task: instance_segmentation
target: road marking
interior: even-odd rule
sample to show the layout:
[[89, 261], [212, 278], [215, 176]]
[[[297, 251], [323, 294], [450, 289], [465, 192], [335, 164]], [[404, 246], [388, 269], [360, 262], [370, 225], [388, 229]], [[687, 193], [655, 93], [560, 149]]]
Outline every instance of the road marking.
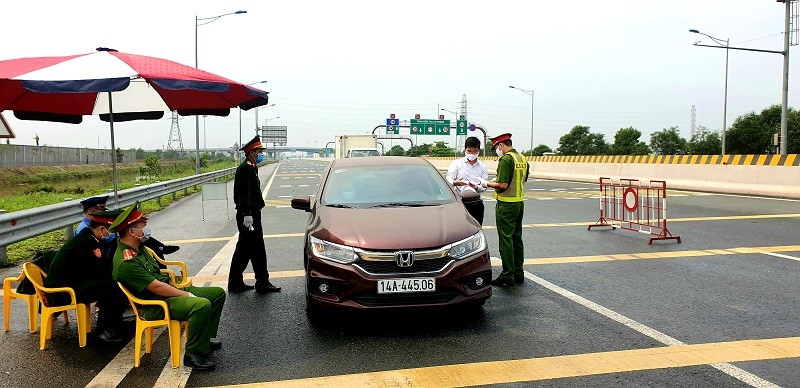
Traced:
[[[245, 387], [249, 388], [288, 387], [292, 388], [317, 387], [365, 387], [369, 386], [390, 387], [455, 387], [526, 382], [563, 378], [660, 369], [707, 365], [715, 366], [735, 362], [784, 359], [800, 356], [800, 337], [779, 338], [672, 346], [534, 358], [425, 367], [289, 380], [222, 386], [217, 387]], [[745, 375], [733, 376], [751, 385], [761, 387], [777, 387], [776, 385], [744, 371]], [[752, 376], [756, 379], [747, 381]]]
[[[739, 341], [716, 344], [720, 347], [714, 350], [706, 349], [706, 355], [703, 351], [693, 352], [685, 357], [676, 356], [682, 360], [670, 366], [659, 366], [655, 368], [675, 367], [707, 364], [733, 377], [754, 387], [779, 387], [774, 384], [729, 363], [743, 360], [736, 357], [752, 357], [751, 360], [764, 359], [759, 345], [753, 345], [753, 342], [759, 342], [759, 339], [754, 341]], [[676, 339], [571, 292], [545, 280], [525, 270], [525, 277], [546, 288], [562, 296], [666, 345], [671, 348], [655, 348], [663, 351], [653, 354], [654, 358], [641, 362], [646, 365], [659, 364], [656, 359], [666, 363], [675, 356], [670, 350], [680, 347], [693, 347], [698, 345], [688, 345]], [[783, 343], [777, 347], [783, 347], [777, 354], [784, 354], [775, 358], [798, 357], [785, 354], [788, 349], [784, 347], [793, 343], [800, 346], [800, 337], [792, 337], [787, 339], [789, 344]], [[727, 346], [735, 343], [746, 343], [755, 348], [739, 349], [734, 350]], [[617, 360], [611, 361], [613, 365], [629, 365], [630, 361], [621, 362]], [[576, 366], [580, 367], [590, 367], [594, 364], [586, 365], [591, 358]], [[636, 369], [625, 369], [625, 371], [632, 370], [642, 370], [641, 365]], [[800, 355], [800, 349], [794, 349], [793, 352]], [[700, 362], [691, 364], [682, 364], [685, 362]]]
[[758, 252], [767, 255], [783, 258], [798, 261], [800, 261], [800, 258], [793, 256], [781, 254], [770, 252]]

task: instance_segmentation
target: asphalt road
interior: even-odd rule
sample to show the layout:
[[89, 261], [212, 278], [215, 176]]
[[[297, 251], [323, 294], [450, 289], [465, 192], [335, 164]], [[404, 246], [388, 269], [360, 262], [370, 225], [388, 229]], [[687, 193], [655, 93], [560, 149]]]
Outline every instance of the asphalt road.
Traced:
[[[527, 280], [523, 286], [496, 289], [479, 314], [462, 314], [447, 310], [389, 314], [342, 315], [316, 327], [306, 319], [302, 274], [302, 235], [308, 214], [288, 207], [291, 198], [315, 193], [325, 161], [296, 160], [260, 168], [268, 206], [262, 212], [270, 273], [283, 292], [262, 296], [251, 292], [227, 297], [219, 334], [224, 346], [212, 356], [218, 365], [215, 372], [203, 373], [186, 368], [170, 369], [167, 335], [158, 336], [151, 355], [144, 355], [140, 368], [133, 368], [132, 343], [111, 347], [95, 344], [79, 349], [74, 314], [68, 327], [59, 320], [45, 351], [38, 350], [38, 334], [29, 334], [24, 302], [12, 302], [11, 330], [0, 335], [0, 386], [14, 387], [153, 386], [222, 386], [245, 384], [256, 386], [523, 386], [562, 387], [589, 386], [706, 387], [771, 386], [800, 387], [800, 240], [800, 201], [669, 191], [669, 230], [683, 241], [648, 244], [647, 234], [623, 230], [586, 230], [600, 216], [597, 184], [536, 180], [526, 184], [524, 231]], [[202, 202], [197, 194], [151, 216], [150, 223], [157, 238], [180, 245], [182, 250], [168, 258], [186, 260], [196, 284], [225, 285], [236, 232], [232, 205], [219, 200]], [[485, 228], [492, 257], [498, 257], [493, 201], [486, 201]], [[3, 277], [18, 274], [19, 268], [3, 269]]]

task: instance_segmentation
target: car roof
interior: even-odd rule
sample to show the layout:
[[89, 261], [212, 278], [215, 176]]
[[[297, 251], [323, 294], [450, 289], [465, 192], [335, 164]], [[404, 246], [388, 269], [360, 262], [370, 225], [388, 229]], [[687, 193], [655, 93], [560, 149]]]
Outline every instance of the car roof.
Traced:
[[426, 165], [430, 166], [430, 163], [424, 159], [416, 157], [394, 156], [368, 156], [370, 157], [344, 158], [334, 160], [332, 167], [370, 166], [395, 166]]

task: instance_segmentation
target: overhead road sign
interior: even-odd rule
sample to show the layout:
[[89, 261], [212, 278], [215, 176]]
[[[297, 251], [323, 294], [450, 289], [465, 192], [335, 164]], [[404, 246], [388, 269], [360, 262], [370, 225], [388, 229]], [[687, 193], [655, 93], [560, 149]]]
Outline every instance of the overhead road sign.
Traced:
[[450, 120], [441, 120], [419, 119], [410, 119], [410, 133], [416, 135], [435, 135], [446, 136], [450, 135]]

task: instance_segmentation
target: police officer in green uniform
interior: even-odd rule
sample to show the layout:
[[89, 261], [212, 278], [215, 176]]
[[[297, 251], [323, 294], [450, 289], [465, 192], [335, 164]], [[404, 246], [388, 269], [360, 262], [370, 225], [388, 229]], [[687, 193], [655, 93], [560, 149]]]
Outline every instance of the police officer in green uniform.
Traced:
[[[213, 370], [216, 365], [209, 358], [211, 351], [221, 348], [221, 341], [212, 338], [216, 337], [226, 295], [224, 289], [217, 287], [200, 287], [190, 286], [183, 289], [178, 289], [169, 283], [169, 276], [161, 273], [156, 261], [141, 244], [150, 236], [150, 229], [147, 225], [147, 218], [142, 215], [138, 201], [126, 210], [111, 224], [110, 230], [118, 234], [119, 239], [113, 262], [113, 278], [121, 283], [135, 296], [142, 299], [166, 301], [172, 319], [189, 322], [184, 360], [184, 364], [197, 370]], [[155, 320], [164, 318], [163, 309], [155, 306], [143, 306], [141, 313], [144, 319]]]
[[[113, 344], [123, 342], [124, 338], [119, 333], [125, 308], [128, 304], [126, 298], [112, 277], [111, 257], [105, 254], [108, 244], [102, 241], [110, 236], [109, 226], [122, 211], [102, 211], [86, 214], [87, 226], [60, 248], [54, 257], [48, 271], [48, 275], [44, 280], [44, 287], [69, 287], [74, 290], [77, 303], [89, 304], [96, 302], [99, 309], [97, 325], [95, 332], [98, 339], [106, 343]], [[72, 302], [68, 293], [52, 293], [47, 296], [50, 306], [60, 306]]]
[[[236, 208], [236, 224], [239, 233], [229, 272], [228, 291], [232, 293], [240, 293], [255, 288], [257, 292], [261, 294], [282, 290], [270, 282], [261, 220], [261, 210], [265, 205], [260, 187], [257, 165], [264, 160], [263, 150], [265, 149], [258, 135], [240, 149], [245, 152], [245, 159], [236, 170], [234, 182], [234, 200]], [[255, 287], [244, 283], [243, 274], [249, 262], [252, 263], [256, 281]]]
[[495, 150], [500, 157], [498, 164], [495, 181], [481, 180], [481, 186], [495, 188], [496, 210], [496, 225], [498, 232], [499, 248], [502, 264], [502, 273], [495, 279], [490, 284], [498, 286], [510, 286], [514, 284], [522, 284], [524, 280], [523, 268], [524, 260], [524, 249], [522, 237], [522, 221], [524, 213], [524, 184], [527, 180], [529, 172], [529, 166], [525, 158], [512, 147], [511, 134], [506, 133], [491, 139]]

